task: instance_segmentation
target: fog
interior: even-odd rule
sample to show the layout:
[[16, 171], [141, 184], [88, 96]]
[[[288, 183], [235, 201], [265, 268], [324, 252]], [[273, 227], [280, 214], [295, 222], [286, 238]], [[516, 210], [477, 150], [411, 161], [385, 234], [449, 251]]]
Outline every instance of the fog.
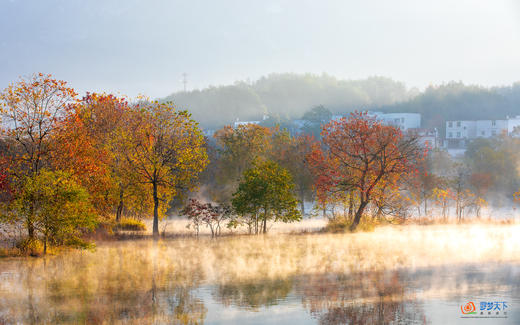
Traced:
[[233, 123], [237, 118], [242, 121], [261, 120], [266, 115], [272, 119], [270, 123], [280, 123], [284, 125], [288, 120], [301, 119], [305, 113], [317, 106], [323, 106], [333, 114], [345, 115], [355, 110], [367, 110], [391, 112], [407, 112], [420, 113], [422, 118], [422, 127], [436, 128], [444, 135], [445, 120], [503, 119], [507, 116], [515, 116], [520, 114], [520, 82], [505, 86], [486, 87], [458, 82], [450, 82], [438, 85], [432, 85], [423, 90], [407, 87], [404, 82], [383, 77], [372, 77], [364, 79], [343, 79], [327, 74], [316, 74], [278, 73], [262, 77], [258, 80], [238, 81], [232, 84], [187, 91], [177, 91], [161, 99], [165, 101], [172, 101], [179, 109], [187, 109], [204, 128], [215, 129]]
[[[365, 321], [395, 316], [398, 306], [404, 306], [398, 317], [410, 320], [423, 315], [430, 319], [440, 316], [427, 309], [422, 303], [438, 299], [455, 302], [493, 292], [514, 305], [520, 289], [517, 280], [520, 270], [516, 266], [520, 261], [520, 227], [516, 225], [443, 225], [439, 226], [415, 226], [381, 227], [370, 233], [297, 235], [233, 236], [213, 240], [208, 237], [171, 239], [157, 242], [146, 240], [135, 241], [101, 242], [95, 251], [71, 251], [65, 254], [37, 259], [9, 259], [0, 261], [0, 319], [8, 322], [46, 322], [59, 321], [69, 323], [85, 320], [89, 322], [162, 322], [173, 319], [222, 321], [227, 312], [235, 311], [234, 320], [264, 308], [271, 308], [272, 313], [283, 306], [300, 305], [310, 319], [317, 318], [326, 323], [334, 323], [326, 317], [361, 317]], [[458, 305], [452, 310], [444, 308], [445, 315], [457, 315]], [[386, 306], [380, 315], [370, 308], [379, 308], [380, 300]], [[219, 314], [211, 310], [213, 304], [221, 304]], [[515, 314], [509, 320], [515, 322]]]

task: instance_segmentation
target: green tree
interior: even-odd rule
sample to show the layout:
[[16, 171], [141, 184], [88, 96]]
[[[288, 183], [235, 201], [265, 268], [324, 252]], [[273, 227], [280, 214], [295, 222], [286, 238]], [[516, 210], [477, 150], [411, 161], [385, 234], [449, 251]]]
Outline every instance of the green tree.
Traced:
[[236, 212], [243, 216], [249, 216], [250, 220], [254, 220], [255, 229], [255, 233], [259, 233], [258, 221], [263, 222], [263, 233], [267, 233], [267, 221], [271, 220], [287, 222], [297, 221], [301, 220], [301, 215], [297, 208], [298, 202], [293, 192], [294, 185], [291, 176], [288, 171], [272, 161], [256, 161], [253, 167], [245, 172], [242, 180], [239, 184], [238, 189], [233, 195], [232, 204]]
[[89, 196], [86, 190], [75, 182], [68, 173], [60, 171], [50, 171], [42, 168], [39, 173], [25, 177], [23, 184], [16, 198], [11, 204], [8, 217], [15, 221], [23, 221], [31, 214], [33, 227], [41, 236], [44, 246], [44, 255], [47, 251], [48, 245], [57, 246], [67, 246], [86, 247], [86, 243], [82, 241], [80, 237], [84, 230], [92, 230], [96, 224], [96, 218], [89, 200]]
[[277, 128], [273, 131], [270, 159], [278, 163], [282, 167], [288, 170], [292, 176], [295, 186], [295, 192], [298, 197], [302, 215], [305, 214], [304, 203], [306, 199], [312, 199], [313, 191], [313, 178], [307, 157], [311, 153], [313, 148], [314, 138], [306, 135], [291, 136], [287, 130], [281, 130]]
[[237, 190], [238, 181], [244, 172], [251, 167], [253, 162], [259, 158], [265, 158], [271, 150], [271, 141], [273, 130], [269, 128], [252, 124], [241, 125], [236, 128], [227, 126], [217, 131], [214, 136], [218, 147], [218, 171], [217, 178], [219, 186], [217, 200], [223, 202], [229, 202], [233, 192]]

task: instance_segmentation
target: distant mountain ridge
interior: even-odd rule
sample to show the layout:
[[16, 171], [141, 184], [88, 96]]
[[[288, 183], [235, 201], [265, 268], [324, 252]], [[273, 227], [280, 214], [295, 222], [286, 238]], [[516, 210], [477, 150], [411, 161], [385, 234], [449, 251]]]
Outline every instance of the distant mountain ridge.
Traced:
[[265, 114], [283, 119], [296, 119], [301, 117], [306, 111], [315, 106], [322, 105], [334, 113], [340, 113], [354, 110], [393, 104], [409, 99], [411, 95], [404, 84], [385, 77], [372, 77], [360, 80], [341, 80], [325, 74], [320, 75], [283, 73], [285, 74], [272, 74], [251, 83], [239, 82], [232, 85], [212, 87], [185, 92], [177, 92], [165, 97], [163, 101], [173, 101], [177, 107], [189, 110], [195, 119], [199, 121], [203, 127], [218, 127], [231, 123], [237, 119], [244, 120], [258, 120]]
[[385, 112], [414, 112], [422, 114], [423, 127], [435, 127], [443, 129], [445, 120], [470, 119], [499, 119], [509, 115], [520, 115], [520, 83], [516, 83], [511, 86], [486, 88], [472, 85], [465, 85], [460, 82], [451, 82], [437, 86], [431, 86], [420, 92], [416, 89], [407, 89], [404, 83], [384, 77], [373, 77], [357, 80], [342, 80], [326, 74], [317, 75], [307, 74], [281, 73], [268, 75], [250, 83], [241, 81], [231, 85], [211, 87], [200, 90], [172, 93], [161, 101], [173, 101], [178, 108], [189, 110], [203, 128], [218, 128], [231, 123], [237, 119], [243, 120], [259, 120], [265, 113], [280, 120], [300, 119], [306, 111], [321, 104], [335, 115], [358, 110], [377, 110]]

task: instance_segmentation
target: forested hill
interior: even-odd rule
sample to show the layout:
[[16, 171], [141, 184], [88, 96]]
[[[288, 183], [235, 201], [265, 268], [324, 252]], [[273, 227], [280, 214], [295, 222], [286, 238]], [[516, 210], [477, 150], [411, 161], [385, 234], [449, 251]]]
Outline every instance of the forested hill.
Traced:
[[161, 100], [174, 102], [178, 108], [188, 109], [203, 128], [217, 128], [237, 120], [259, 120], [265, 113], [280, 120], [301, 118], [305, 112], [316, 106], [322, 105], [335, 115], [356, 110], [379, 110], [387, 112], [414, 112], [421, 113], [424, 127], [438, 127], [442, 133], [446, 120], [469, 119], [502, 119], [508, 116], [520, 115], [520, 82], [508, 87], [485, 88], [477, 86], [465, 85], [459, 82], [452, 82], [438, 86], [427, 87], [423, 92], [407, 89], [404, 83], [381, 77], [374, 77], [358, 80], [341, 80], [328, 75], [298, 74], [287, 73], [283, 74], [272, 74], [250, 83], [244, 82], [237, 82], [233, 85], [213, 87], [185, 92], [174, 93]]
[[233, 85], [213, 87], [186, 92], [176, 92], [162, 100], [173, 101], [177, 107], [189, 110], [195, 119], [199, 121], [203, 127], [219, 127], [233, 122], [238, 118], [242, 120], [256, 120], [261, 118], [264, 113], [283, 119], [298, 119], [309, 109], [318, 105], [323, 105], [333, 113], [341, 113], [349, 111], [388, 105], [409, 99], [411, 95], [403, 83], [382, 77], [372, 77], [360, 80], [341, 80], [325, 74], [320, 75], [284, 73], [286, 74], [272, 74], [251, 83], [237, 82]]

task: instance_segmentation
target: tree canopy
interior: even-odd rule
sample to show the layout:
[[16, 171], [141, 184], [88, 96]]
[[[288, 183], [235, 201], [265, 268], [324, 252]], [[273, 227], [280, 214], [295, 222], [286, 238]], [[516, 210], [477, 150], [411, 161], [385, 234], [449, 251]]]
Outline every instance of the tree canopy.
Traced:
[[272, 161], [256, 161], [253, 168], [246, 170], [236, 192], [233, 195], [232, 203], [233, 207], [238, 214], [248, 217], [250, 221], [254, 222], [256, 234], [260, 231], [258, 223], [260, 221], [263, 228], [263, 233], [267, 233], [267, 221], [270, 220], [288, 222], [301, 220], [301, 215], [297, 208], [297, 200], [293, 192], [294, 185], [291, 176], [288, 171]]
[[368, 204], [381, 194], [382, 189], [395, 187], [406, 175], [414, 170], [416, 162], [421, 156], [421, 150], [414, 138], [405, 137], [399, 129], [392, 126], [387, 126], [363, 113], [352, 113], [349, 118], [343, 118], [337, 121], [332, 121], [323, 127], [323, 148], [317, 143], [309, 159], [313, 165], [316, 175], [316, 186], [323, 195], [352, 191], [357, 191], [359, 202], [358, 207], [350, 230], [355, 230]]

